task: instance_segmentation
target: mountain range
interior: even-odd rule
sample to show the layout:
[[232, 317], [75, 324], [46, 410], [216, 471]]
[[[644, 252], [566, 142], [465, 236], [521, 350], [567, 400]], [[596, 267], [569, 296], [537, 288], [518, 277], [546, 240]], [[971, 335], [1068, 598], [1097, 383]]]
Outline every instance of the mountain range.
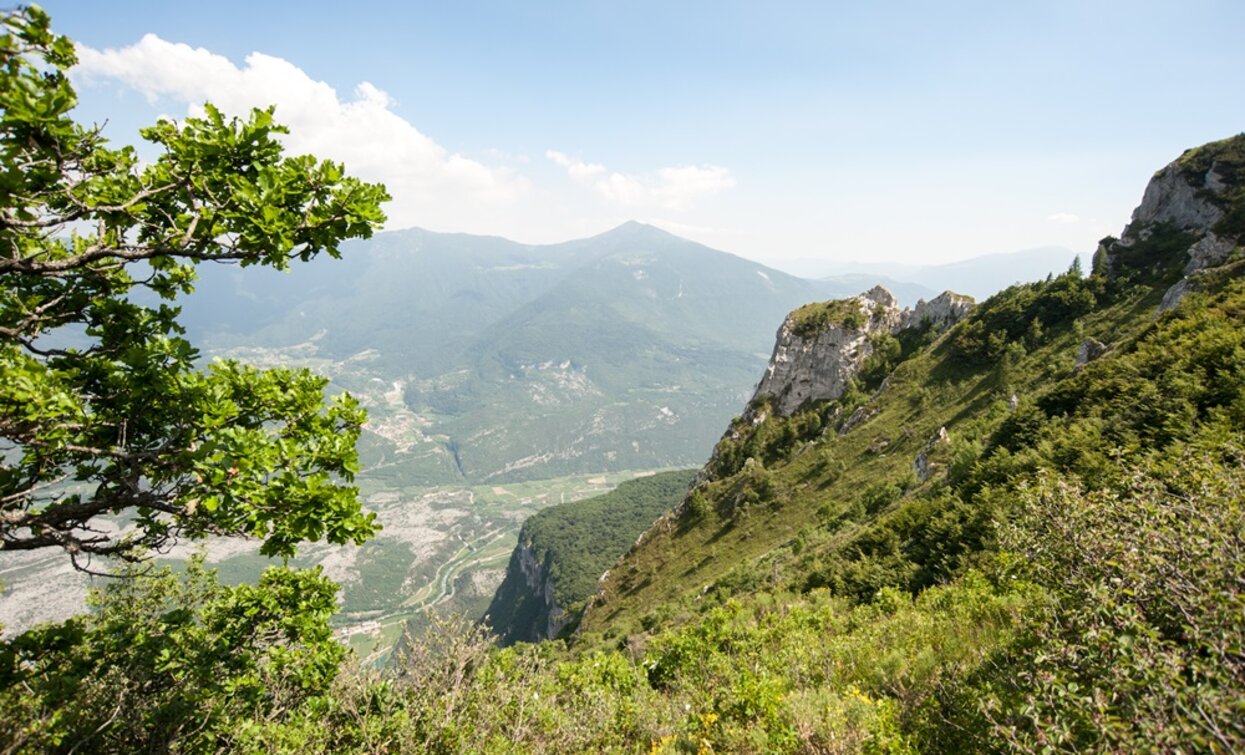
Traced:
[[[873, 271], [847, 273], [818, 281], [799, 278], [631, 221], [596, 237], [549, 245], [526, 245], [499, 238], [409, 230], [385, 233], [345, 248], [341, 259], [300, 266], [290, 272], [210, 266], [183, 308], [183, 320], [209, 352], [264, 360], [263, 349], [280, 350], [282, 360], [300, 356], [333, 378], [337, 388], [363, 395], [374, 419], [364, 445], [365, 459], [385, 466], [404, 481], [434, 484], [545, 478], [576, 472], [683, 466], [702, 462], [720, 428], [751, 391], [772, 345], [773, 329], [785, 313], [802, 302], [847, 296], [883, 282], [905, 303], [932, 298], [949, 281], [981, 290], [1017, 270], [1017, 258], [1005, 255], [961, 265], [903, 271], [907, 284]], [[1027, 262], [1049, 272], [1049, 255]]]

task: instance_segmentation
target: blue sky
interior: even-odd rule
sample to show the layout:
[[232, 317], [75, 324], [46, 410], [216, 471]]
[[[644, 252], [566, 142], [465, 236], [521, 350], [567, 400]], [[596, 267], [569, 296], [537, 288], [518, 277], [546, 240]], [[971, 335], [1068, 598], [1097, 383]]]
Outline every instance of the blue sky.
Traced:
[[1089, 252], [1099, 237], [1120, 231], [1151, 173], [1189, 147], [1244, 131], [1245, 3], [1236, 0], [1169, 2], [734, 3], [730, 2], [432, 3], [98, 2], [46, 1], [58, 30], [85, 46], [79, 82], [82, 119], [108, 122], [107, 134], [123, 142], [160, 114], [183, 118], [207, 97], [233, 111], [272, 101], [292, 129], [289, 148], [344, 160], [351, 171], [387, 183], [395, 195], [390, 226], [497, 234], [532, 243], [596, 234], [631, 217], [781, 268], [794, 259], [936, 262], [1052, 244]]

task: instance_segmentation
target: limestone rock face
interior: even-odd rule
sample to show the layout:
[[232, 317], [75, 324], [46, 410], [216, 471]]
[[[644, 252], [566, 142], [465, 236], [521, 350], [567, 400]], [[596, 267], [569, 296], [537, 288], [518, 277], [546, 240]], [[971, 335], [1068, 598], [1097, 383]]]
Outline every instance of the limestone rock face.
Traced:
[[[974, 305], [972, 298], [947, 291], [929, 302], [922, 301], [913, 309], [901, 310], [894, 296], [882, 286], [850, 299], [808, 306], [823, 311], [810, 316], [807, 306], [789, 315], [778, 330], [775, 349], [754, 398], [770, 398], [777, 414], [790, 415], [806, 402], [836, 399], [843, 394], [852, 378], [859, 374], [866, 360], [873, 352], [872, 337], [879, 334], [893, 334], [928, 323], [937, 330], [946, 329], [964, 317]], [[825, 322], [810, 331], [806, 318], [824, 315]]]
[[[519, 641], [536, 642], [556, 637], [572, 618], [555, 600], [554, 581], [549, 562], [538, 559], [531, 542], [522, 540], [512, 554], [505, 580], [495, 596], [489, 610], [495, 628], [499, 633], [499, 643], [506, 646]], [[507, 615], [499, 615], [503, 609]]]
[[1219, 236], [1213, 232], [1207, 232], [1203, 237], [1188, 248], [1187, 252], [1190, 258], [1184, 270], [1186, 275], [1225, 263], [1238, 246], [1235, 240]]
[[1119, 239], [1106, 238], [1099, 249], [1105, 256], [1107, 274], [1113, 277], [1125, 272], [1129, 250], [1152, 237], [1160, 227], [1173, 228], [1191, 236], [1193, 241], [1185, 251], [1184, 277], [1167, 290], [1159, 307], [1160, 312], [1176, 306], [1186, 293], [1197, 288], [1201, 273], [1222, 265], [1241, 249], [1244, 241], [1238, 225], [1224, 220], [1233, 212], [1240, 213], [1242, 164], [1244, 134], [1189, 151], [1155, 174], [1147, 186], [1141, 202]]
[[1195, 181], [1190, 181], [1187, 172], [1177, 161], [1160, 170], [1150, 181], [1144, 193], [1141, 203], [1134, 211], [1130, 227], [1142, 228], [1146, 226], [1161, 223], [1170, 223], [1181, 229], [1208, 229], [1222, 218], [1224, 212], [1207, 197], [1216, 193], [1216, 187], [1222, 188], [1223, 183], [1217, 176], [1213, 168]]
[[962, 319], [976, 304], [971, 297], [948, 291], [944, 292], [928, 302], [920, 300], [914, 308], [903, 311], [900, 329], [920, 327], [927, 323], [937, 332], [947, 329]]
[[836, 398], [842, 395], [851, 379], [857, 374], [873, 350], [868, 338], [875, 333], [890, 333], [899, 323], [902, 315], [893, 296], [882, 287], [876, 287], [870, 291], [841, 303], [846, 316], [812, 333], [803, 333], [795, 316], [788, 316], [778, 331], [775, 349], [756, 393], [757, 398], [773, 398], [776, 413], [788, 416], [807, 401]]
[[1091, 337], [1084, 340], [1078, 349], [1074, 366], [1074, 370], [1082, 367], [1086, 364], [1097, 359], [1105, 353], [1109, 347], [1096, 339]]

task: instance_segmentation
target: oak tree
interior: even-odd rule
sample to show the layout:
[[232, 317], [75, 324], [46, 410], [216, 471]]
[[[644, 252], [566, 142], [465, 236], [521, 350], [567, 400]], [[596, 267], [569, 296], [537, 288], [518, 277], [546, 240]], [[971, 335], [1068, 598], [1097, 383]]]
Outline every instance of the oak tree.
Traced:
[[272, 108], [230, 119], [208, 104], [203, 117], [160, 122], [140, 132], [159, 155], [144, 162], [131, 146], [112, 147], [97, 128], [79, 124], [69, 115], [77, 100], [67, 72], [75, 62], [73, 43], [51, 32], [48, 14], [32, 6], [8, 13], [0, 24], [0, 550], [64, 549], [81, 569], [94, 554], [133, 559], [180, 538], [233, 533], [261, 538], [265, 555], [290, 556], [301, 541], [362, 542], [379, 527], [362, 509], [351, 481], [358, 465], [355, 444], [366, 414], [349, 394], [325, 398], [326, 380], [300, 368], [261, 369], [225, 359], [204, 364], [178, 322], [177, 298], [192, 291], [199, 263], [283, 268], [322, 255], [337, 257], [342, 240], [369, 237], [384, 219], [385, 188], [346, 176], [341, 165], [307, 156], [284, 156]]

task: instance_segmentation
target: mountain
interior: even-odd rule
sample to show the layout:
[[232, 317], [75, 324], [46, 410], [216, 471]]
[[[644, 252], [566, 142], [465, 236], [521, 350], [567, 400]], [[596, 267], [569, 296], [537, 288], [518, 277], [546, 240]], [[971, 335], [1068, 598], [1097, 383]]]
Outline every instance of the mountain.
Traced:
[[908, 282], [884, 275], [865, 272], [849, 272], [817, 279], [828, 287], [827, 296], [834, 298], [846, 298], [879, 285], [891, 292], [901, 305], [914, 306], [919, 300], [930, 300], [937, 296], [939, 292], [954, 287], [932, 288], [920, 282]]
[[503, 580], [486, 614], [488, 623], [503, 645], [552, 639], [569, 627], [573, 629], [586, 601], [596, 593], [598, 578], [657, 518], [677, 505], [696, 476], [696, 470], [679, 470], [624, 482], [611, 492], [591, 499], [552, 506], [525, 520]]
[[[1245, 143], [1245, 134], [1190, 151], [1156, 174], [1121, 238], [1103, 240], [1088, 278], [1078, 268], [1047, 280], [1013, 286], [972, 308], [944, 300], [938, 317], [905, 315], [886, 292], [802, 307], [787, 316], [762, 383], [740, 417], [731, 423], [691, 491], [610, 568], [582, 619], [577, 640], [584, 647], [642, 648], [649, 684], [723, 714], [708, 741], [721, 750], [798, 739], [809, 748], [834, 736], [864, 742], [902, 741], [912, 750], [1057, 749], [1108, 751], [1196, 748], [1236, 750], [1245, 740], [1234, 702], [1245, 696], [1245, 675], [1233, 649], [1245, 638], [1245, 593], [1239, 552], [1245, 467]], [[857, 702], [876, 716], [844, 726], [835, 717]]]
[[386, 233], [344, 249], [342, 259], [302, 266], [290, 273], [210, 268], [184, 309], [185, 321], [211, 352], [262, 360], [300, 358], [333, 378], [335, 386], [361, 395], [373, 418], [364, 446], [366, 460], [403, 484], [432, 484], [548, 478], [572, 473], [679, 466], [701, 463], [719, 429], [747, 394], [768, 350], [773, 323], [795, 304], [836, 293], [836, 284], [799, 279], [633, 221], [593, 238], [533, 247], [501, 239], [413, 230]]
[[[199, 286], [184, 303], [182, 320], [207, 357], [232, 357], [262, 365], [303, 365], [331, 378], [330, 391], [351, 391], [370, 416], [360, 441], [359, 495], [385, 528], [377, 538], [349, 553], [306, 547], [300, 565], [322, 564], [344, 588], [338, 625], [360, 652], [384, 651], [405, 628], [420, 629], [434, 610], [482, 615], [501, 580], [523, 519], [549, 505], [596, 495], [647, 471], [702, 464], [722, 426], [748, 395], [768, 352], [773, 325], [792, 305], [833, 294], [832, 286], [796, 278], [640, 224], [630, 223], [592, 238], [535, 247], [497, 238], [412, 230], [386, 233], [343, 248], [341, 259], [319, 259], [286, 272], [219, 265], [201, 266]], [[5, 584], [0, 621], [13, 630], [81, 609], [86, 580], [18, 554], [0, 555]], [[230, 580], [252, 580], [268, 563], [245, 543], [212, 542], [208, 560]]]
[[[276, 616], [256, 638], [246, 617], [271, 607], [270, 593], [245, 587], [224, 595], [203, 574], [181, 583], [172, 575], [110, 581], [99, 612], [0, 643], [8, 740], [95, 741], [127, 703], [178, 724], [162, 734], [164, 748], [262, 750], [440, 752], [1245, 752], [1245, 557], [1245, 134], [1185, 152], [1155, 175], [1120, 238], [1103, 239], [1091, 267], [1008, 288], [978, 304], [949, 292], [907, 311], [880, 286], [852, 298], [806, 303], [785, 316], [760, 381], [679, 503], [631, 542], [597, 540], [594, 518], [610, 529], [627, 506], [541, 519], [526, 533], [547, 548], [542, 559], [531, 548], [520, 590], [556, 594], [532, 615], [558, 603], [556, 564], [579, 563], [574, 582], [591, 582], [591, 558], [614, 558], [571, 637], [497, 649], [483, 626], [441, 619], [386, 672], [342, 658], [319, 627], [314, 651], [279, 622], [323, 625], [320, 618]], [[183, 649], [219, 656], [231, 635], [271, 653], [269, 665], [224, 653], [254, 696], [220, 698], [222, 724], [203, 729], [197, 695], [218, 680], [185, 671]], [[443, 606], [464, 584], [464, 563], [493, 560], [502, 535], [490, 527], [449, 543], [455, 553], [410, 600]], [[500, 496], [523, 496], [529, 510], [538, 485], [519, 483], [463, 490], [454, 509], [402, 506], [396, 526], [412, 530], [440, 515], [478, 520]], [[368, 582], [373, 597], [403, 591], [405, 575]], [[194, 610], [169, 610], [171, 596], [195, 601]], [[401, 501], [400, 491], [384, 488], [378, 500]]]
[[1058, 275], [1066, 271], [1078, 256], [1077, 252], [1061, 247], [1042, 247], [1009, 253], [985, 255], [957, 262], [917, 267], [910, 271], [892, 273], [900, 280], [917, 282], [939, 291], [949, 289], [982, 299], [1016, 284], [1039, 280], [1051, 275]]

